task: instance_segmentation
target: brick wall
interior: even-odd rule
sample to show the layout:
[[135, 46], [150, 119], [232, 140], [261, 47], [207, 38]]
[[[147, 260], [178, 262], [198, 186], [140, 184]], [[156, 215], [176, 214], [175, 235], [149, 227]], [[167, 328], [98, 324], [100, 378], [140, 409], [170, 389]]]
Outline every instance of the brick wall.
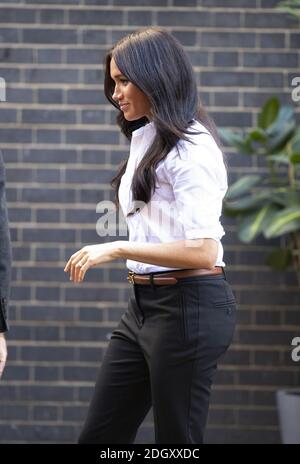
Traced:
[[[109, 183], [119, 163], [127, 154], [128, 146], [114, 124], [115, 113], [104, 97], [102, 60], [106, 51], [117, 39], [140, 26], [153, 25], [166, 26], [185, 45], [194, 65], [203, 101], [219, 126], [238, 127], [251, 125], [263, 100], [274, 93], [290, 104], [291, 78], [299, 72], [300, 29], [298, 22], [273, 9], [277, 1], [267, 0], [97, 0], [33, 1], [0, 1], [0, 74], [7, 82], [7, 101], [0, 103], [0, 144], [6, 164], [9, 213], [13, 243], [14, 261], [8, 365], [0, 385], [0, 442], [74, 442], [81, 426], [109, 335], [125, 310], [128, 292], [124, 262], [120, 260], [89, 272], [84, 284], [75, 286], [67, 280], [62, 268], [70, 254], [85, 244], [107, 240], [96, 235], [96, 203], [113, 198]], [[293, 336], [300, 335], [300, 293], [294, 275], [271, 272], [264, 264], [266, 253], [276, 242], [259, 239], [247, 247], [237, 240], [233, 221], [225, 219], [226, 233], [224, 242], [227, 271], [239, 304], [238, 326], [233, 345], [220, 365], [214, 388], [207, 432], [207, 442], [240, 443], [276, 443], [280, 441], [274, 393], [279, 387], [300, 385], [299, 366], [290, 360], [290, 343]], [[227, 149], [230, 181], [242, 173], [266, 169], [253, 157], [248, 159]], [[150, 412], [137, 436], [137, 442], [153, 443], [153, 420]]]

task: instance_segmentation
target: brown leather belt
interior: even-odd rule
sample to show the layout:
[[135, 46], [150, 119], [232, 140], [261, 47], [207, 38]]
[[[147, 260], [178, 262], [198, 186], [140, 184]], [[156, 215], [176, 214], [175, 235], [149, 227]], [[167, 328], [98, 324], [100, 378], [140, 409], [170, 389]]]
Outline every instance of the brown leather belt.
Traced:
[[151, 274], [137, 274], [132, 271], [129, 271], [127, 279], [131, 284], [137, 284], [148, 285], [152, 284], [157, 285], [175, 285], [180, 278], [198, 276], [215, 275], [219, 275], [223, 273], [222, 266], [217, 266], [212, 269], [195, 269], [179, 270], [161, 273], [162, 274], [156, 273], [155, 275]]

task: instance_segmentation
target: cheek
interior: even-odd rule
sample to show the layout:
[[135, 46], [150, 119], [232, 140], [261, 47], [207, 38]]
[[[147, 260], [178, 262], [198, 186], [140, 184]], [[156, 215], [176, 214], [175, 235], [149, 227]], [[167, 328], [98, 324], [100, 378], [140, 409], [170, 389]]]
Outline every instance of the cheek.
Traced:
[[141, 108], [144, 110], [148, 110], [150, 107], [150, 103], [148, 99], [148, 98], [143, 95], [140, 101]]
[[133, 100], [136, 106], [143, 109], [149, 107], [149, 101], [145, 94], [141, 91], [139, 89], [135, 89], [134, 93], [133, 91], [132, 94]]

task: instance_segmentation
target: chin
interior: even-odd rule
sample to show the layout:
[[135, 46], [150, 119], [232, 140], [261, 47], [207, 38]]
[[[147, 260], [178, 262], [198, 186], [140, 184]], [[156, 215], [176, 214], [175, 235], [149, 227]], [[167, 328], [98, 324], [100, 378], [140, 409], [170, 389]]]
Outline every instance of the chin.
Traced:
[[128, 121], [134, 121], [138, 119], [138, 118], [133, 117], [124, 115], [124, 118]]
[[144, 116], [138, 115], [131, 115], [123, 113], [124, 117], [127, 121], [135, 121], [140, 119]]

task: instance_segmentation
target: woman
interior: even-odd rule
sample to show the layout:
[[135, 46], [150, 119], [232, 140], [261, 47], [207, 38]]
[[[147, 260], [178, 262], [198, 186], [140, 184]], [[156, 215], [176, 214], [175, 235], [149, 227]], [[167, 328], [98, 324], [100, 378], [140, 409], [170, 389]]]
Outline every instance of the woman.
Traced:
[[129, 156], [112, 182], [116, 192], [116, 204], [122, 208], [129, 230], [129, 241], [116, 241], [84, 247], [70, 258], [65, 268], [74, 282], [81, 282], [89, 268], [120, 258], [127, 259], [131, 292], [127, 311], [123, 315], [117, 328], [113, 332], [100, 371], [84, 428], [78, 443], [133, 443], [139, 426], [153, 405], [156, 443], [202, 443], [208, 409], [211, 384], [218, 360], [228, 347], [233, 335], [236, 308], [233, 294], [224, 274], [223, 251], [221, 241], [224, 231], [219, 221], [223, 198], [227, 188], [226, 171], [221, 153], [212, 135], [213, 128], [199, 102], [193, 69], [181, 45], [165, 30], [153, 27], [134, 32], [117, 43], [106, 56], [105, 83], [105, 96], [119, 111], [117, 121], [122, 131], [131, 142]]

